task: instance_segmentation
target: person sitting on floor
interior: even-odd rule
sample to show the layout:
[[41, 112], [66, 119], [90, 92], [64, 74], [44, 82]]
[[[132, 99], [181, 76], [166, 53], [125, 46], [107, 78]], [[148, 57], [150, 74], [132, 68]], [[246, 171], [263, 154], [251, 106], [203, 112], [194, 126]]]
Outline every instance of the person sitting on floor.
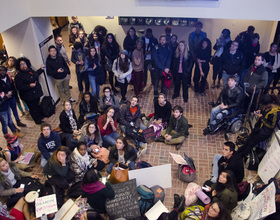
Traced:
[[189, 135], [188, 128], [189, 128], [188, 121], [183, 115], [183, 108], [180, 106], [176, 105], [173, 109], [173, 113], [169, 121], [167, 129], [163, 130], [161, 133], [161, 137], [158, 138], [158, 142], [159, 141], [165, 142], [165, 144], [172, 145], [176, 144], [176, 149], [178, 150], [181, 148], [182, 144], [187, 136]]
[[243, 182], [242, 181], [244, 177], [244, 167], [242, 158], [235, 150], [235, 144], [232, 142], [225, 142], [223, 148], [222, 155], [218, 154], [217, 153], [214, 157], [212, 171], [213, 169], [212, 179], [210, 180], [214, 183], [216, 183], [219, 175], [222, 171], [226, 170], [230, 170], [234, 173], [236, 180], [237, 183]]
[[106, 108], [112, 107], [114, 108], [116, 113], [120, 112], [119, 111], [120, 106], [119, 103], [119, 99], [113, 94], [112, 93], [111, 88], [108, 86], [107, 86], [103, 88], [103, 92], [104, 94], [100, 99], [100, 103], [99, 103], [101, 111], [105, 112], [108, 109]]
[[79, 142], [78, 145], [71, 154], [69, 163], [70, 165], [70, 169], [74, 172], [75, 176], [75, 183], [81, 181], [82, 181], [83, 178], [85, 174], [94, 164], [94, 159], [90, 157], [87, 151], [86, 143], [84, 142]]
[[172, 107], [169, 101], [167, 101], [167, 98], [165, 94], [164, 93], [160, 93], [157, 100], [155, 100], [154, 105], [154, 111], [155, 111], [154, 115], [154, 119], [150, 125], [149, 126], [149, 127], [153, 127], [157, 138], [160, 137], [161, 133], [161, 132], [165, 127], [168, 121], [170, 120]]
[[98, 126], [100, 130], [101, 135], [104, 141], [105, 141], [111, 145], [109, 146], [113, 146], [116, 145], [116, 140], [119, 136], [120, 135], [116, 132], [117, 130], [117, 122], [115, 116], [115, 111], [113, 107], [108, 107], [105, 113], [98, 118]]
[[249, 154], [249, 153], [253, 148], [254, 147], [261, 142], [269, 138], [272, 134], [275, 128], [279, 121], [280, 117], [280, 104], [277, 97], [274, 95], [266, 95], [262, 97], [261, 98], [260, 103], [263, 108], [262, 111], [260, 110], [254, 112], [254, 114], [257, 118], [257, 121], [247, 141], [239, 148], [237, 152], [243, 157]]
[[89, 123], [84, 125], [81, 130], [82, 130], [81, 135], [79, 139], [79, 142], [85, 142], [88, 148], [88, 153], [89, 151], [90, 153], [92, 149], [89, 148], [91, 145], [95, 145], [102, 146], [103, 142], [99, 129], [99, 128], [94, 121], [90, 121]]
[[230, 220], [232, 219], [229, 212], [228, 211], [222, 202], [217, 202], [213, 203], [206, 205], [203, 212], [203, 217], [200, 219], [203, 220]]
[[80, 115], [78, 119], [78, 123], [79, 121], [80, 125], [83, 125], [86, 120], [93, 118], [96, 118], [94, 117], [95, 115], [97, 116], [98, 112], [97, 99], [90, 94], [89, 92], [85, 92], [82, 97], [82, 99], [79, 105], [79, 109]]
[[91, 169], [86, 172], [86, 173], [83, 179], [82, 184], [82, 189], [85, 193], [87, 198], [87, 201], [89, 204], [96, 212], [101, 213], [106, 213], [105, 204], [106, 199], [112, 199], [115, 197], [115, 193], [110, 183], [108, 182], [107, 181], [105, 186], [102, 182], [100, 182], [95, 170]]
[[203, 130], [203, 134], [206, 135], [208, 134], [215, 129], [215, 125], [217, 124], [228, 115], [232, 114], [237, 111], [241, 113], [243, 106], [243, 97], [244, 97], [242, 89], [238, 86], [237, 85], [237, 78], [234, 76], [230, 76], [228, 79], [228, 84], [224, 87], [219, 96], [218, 103], [222, 103], [211, 109], [211, 115], [207, 128]]
[[5, 134], [4, 137], [6, 139], [7, 143], [7, 148], [3, 150], [5, 157], [6, 161], [8, 162], [12, 161], [15, 163], [16, 163], [24, 159], [24, 158], [21, 154], [24, 147], [22, 144], [19, 144], [17, 135]]
[[64, 104], [64, 109], [61, 113], [59, 119], [60, 119], [60, 123], [59, 127], [61, 128], [63, 132], [61, 136], [61, 138], [62, 142], [66, 143], [66, 145], [72, 152], [76, 146], [77, 142], [77, 137], [80, 133], [81, 134], [80, 126], [77, 120], [74, 110], [72, 110], [72, 106], [70, 101], [65, 101]]
[[109, 158], [109, 150], [104, 147], [103, 147], [96, 145], [91, 145], [90, 147], [91, 151], [90, 153], [92, 157], [96, 158], [98, 160], [94, 162], [94, 169], [96, 169], [98, 171], [102, 170], [105, 166], [107, 163], [108, 165], [110, 161]]
[[14, 162], [10, 162], [8, 163], [5, 159], [1, 158], [0, 159], [0, 201], [4, 203], [6, 203], [7, 207], [9, 208], [13, 207], [24, 194], [23, 195], [24, 188], [20, 188], [20, 181], [23, 177], [27, 176], [31, 176], [33, 178], [38, 178], [38, 176], [36, 175], [32, 175], [29, 173], [19, 170], [16, 166]]
[[137, 150], [133, 147], [129, 145], [128, 144], [125, 138], [120, 136], [120, 137], [117, 138], [116, 146], [115, 146], [111, 149], [109, 157], [110, 161], [110, 163], [107, 168], [107, 172], [110, 174], [114, 165], [118, 162], [119, 162], [126, 165], [129, 169], [130, 170], [134, 170], [135, 168], [135, 162], [137, 158], [137, 154], [136, 152]]
[[[131, 127], [140, 128], [141, 130], [145, 130], [146, 128], [147, 127], [143, 124], [142, 124], [140, 119], [141, 115], [140, 107], [138, 103], [139, 103], [139, 98], [138, 98], [135, 96], [134, 95], [131, 99], [130, 104], [123, 105], [120, 110], [120, 122], [119, 120], [120, 125], [120, 129], [126, 136], [127, 134], [127, 130], [131, 128]], [[139, 156], [145, 153], [147, 148], [147, 143], [140, 142], [139, 145], [140, 148], [143, 150], [139, 151]], [[136, 143], [134, 139], [131, 139], [132, 143], [136, 145], [137, 145], [137, 141]]]
[[44, 167], [51, 156], [55, 150], [62, 145], [61, 142], [59, 135], [56, 132], [52, 131], [51, 130], [51, 125], [47, 123], [43, 123], [41, 126], [41, 133], [40, 138], [39, 138], [37, 143], [39, 151], [41, 152], [41, 167]]

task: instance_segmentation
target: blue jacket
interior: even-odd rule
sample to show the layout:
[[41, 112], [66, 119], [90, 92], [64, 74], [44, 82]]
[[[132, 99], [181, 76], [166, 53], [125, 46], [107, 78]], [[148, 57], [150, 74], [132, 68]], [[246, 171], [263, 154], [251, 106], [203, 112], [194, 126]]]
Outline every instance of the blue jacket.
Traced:
[[37, 145], [38, 143], [38, 148], [45, 159], [48, 160], [50, 157], [50, 152], [54, 152], [56, 149], [62, 145], [61, 142], [59, 135], [55, 132], [51, 131], [50, 136], [47, 138], [44, 137], [42, 133], [40, 137], [38, 140]]
[[166, 44], [163, 46], [160, 44], [153, 48], [152, 54], [154, 62], [154, 67], [156, 71], [164, 71], [166, 67], [170, 69], [171, 60], [172, 58], [172, 50], [168, 44]]

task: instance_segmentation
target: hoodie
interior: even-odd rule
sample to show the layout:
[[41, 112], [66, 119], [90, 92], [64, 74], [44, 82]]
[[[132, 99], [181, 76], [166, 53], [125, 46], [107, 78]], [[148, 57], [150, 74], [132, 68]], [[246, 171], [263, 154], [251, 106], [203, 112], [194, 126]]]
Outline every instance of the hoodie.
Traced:
[[41, 132], [40, 138], [38, 140], [38, 148], [45, 159], [48, 160], [50, 157], [50, 152], [54, 152], [56, 149], [62, 145], [61, 142], [59, 135], [55, 132], [51, 131], [50, 136], [47, 138], [46, 139], [42, 133]]
[[96, 182], [88, 185], [82, 185], [82, 189], [85, 193], [87, 198], [87, 201], [92, 208], [97, 212], [100, 213], [104, 213], [106, 212], [105, 207], [105, 202], [108, 197], [108, 199], [112, 199], [115, 197], [115, 193], [110, 183], [108, 182], [107, 181], [106, 186], [102, 183], [99, 181]]

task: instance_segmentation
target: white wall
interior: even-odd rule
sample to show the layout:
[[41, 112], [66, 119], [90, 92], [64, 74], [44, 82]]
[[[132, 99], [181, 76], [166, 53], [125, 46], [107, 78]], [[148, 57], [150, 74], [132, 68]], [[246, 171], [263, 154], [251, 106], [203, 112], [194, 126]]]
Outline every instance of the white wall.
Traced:
[[279, 11], [280, 5], [280, 0], [271, 0], [267, 1], [261, 0], [220, 0], [215, 2], [192, 0], [107, 0], [98, 1], [96, 0], [84, 0], [80, 1], [74, 0], [7, 0], [1, 0], [0, 15], [1, 22], [0, 32], [1, 32], [23, 20], [28, 17], [70, 16], [72, 15], [85, 16], [104, 16], [108, 15], [113, 16], [156, 16], [160, 17], [164, 16], [169, 17], [183, 17], [206, 18], [240, 19], [257, 20], [280, 20], [280, 15]]
[[[256, 30], [255, 32], [260, 34], [261, 53], [268, 50], [270, 44], [274, 37], [276, 28], [277, 26], [277, 22], [271, 21], [244, 20], [218, 19], [198, 19], [204, 23], [203, 29], [207, 34], [212, 43], [215, 43], [220, 34], [223, 28], [227, 28], [231, 30], [232, 39], [234, 39], [241, 31], [246, 30], [249, 25], [255, 26]], [[104, 17], [98, 16], [100, 17], [78, 17], [78, 19], [84, 26], [86, 33], [90, 33], [96, 25], [102, 25], [106, 27], [108, 31], [116, 34], [116, 39], [122, 48], [123, 40], [130, 26], [120, 26], [118, 23], [118, 17], [115, 16], [114, 19], [106, 19], [104, 15]], [[183, 40], [187, 41], [189, 33], [195, 29], [192, 27], [176, 27], [172, 26], [172, 33], [177, 34], [179, 41]], [[150, 26], [153, 29], [154, 36], [158, 38], [162, 34], [164, 33], [164, 26]], [[145, 29], [149, 27], [149, 26], [134, 26], [136, 30]], [[71, 17], [69, 17], [69, 21], [71, 21]]]
[[[38, 44], [52, 34], [52, 31], [49, 18], [29, 18], [2, 33], [2, 36], [5, 43], [8, 54], [17, 58], [22, 54], [29, 59], [30, 59], [31, 63], [36, 71], [44, 62], [42, 59], [41, 52]], [[44, 74], [41, 74], [39, 80], [45, 95], [49, 95]], [[54, 87], [52, 86], [51, 79], [47, 76], [48, 83], [52, 97], [56, 100], [56, 92]]]

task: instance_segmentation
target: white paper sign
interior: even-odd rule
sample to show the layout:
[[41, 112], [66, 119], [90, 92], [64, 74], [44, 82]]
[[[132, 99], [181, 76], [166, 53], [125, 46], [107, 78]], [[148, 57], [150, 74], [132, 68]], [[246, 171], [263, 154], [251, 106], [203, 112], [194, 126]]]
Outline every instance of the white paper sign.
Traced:
[[57, 195], [53, 194], [51, 195], [40, 197], [35, 200], [35, 204], [36, 218], [38, 218], [42, 216], [42, 215], [46, 215], [57, 212], [57, 203], [56, 196]]
[[165, 212], [168, 213], [169, 213], [168, 209], [164, 206], [160, 200], [149, 210], [149, 211], [145, 213], [145, 216], [150, 220], [157, 220], [160, 215]]
[[177, 164], [186, 165], [188, 165], [184, 158], [182, 156], [178, 154], [176, 154], [169, 152], [169, 153]]
[[[68, 220], [73, 218], [76, 213], [77, 211], [78, 213], [79, 208], [75, 203], [74, 205], [74, 201], [71, 199], [69, 199], [60, 209], [56, 214], [54, 220], [61, 220], [63, 216], [63, 220]], [[71, 208], [69, 211], [70, 206]], [[65, 214], [66, 212], [66, 216]]]
[[135, 178], [137, 186], [142, 185], [146, 185], [147, 187], [151, 187], [155, 185], [159, 185], [164, 188], [171, 188], [172, 186], [171, 173], [171, 164], [165, 164], [167, 165], [163, 165], [146, 168], [142, 169], [132, 170], [128, 172], [130, 180]]
[[268, 186], [256, 197], [249, 203], [251, 210], [251, 214], [249, 220], [258, 220], [263, 218], [276, 212], [275, 199], [275, 193], [276, 191], [274, 183], [273, 182]]
[[258, 174], [264, 183], [268, 184], [268, 180], [276, 175], [280, 168], [280, 159], [279, 161], [280, 155], [280, 148], [278, 138], [275, 138], [271, 146], [268, 150], [263, 158], [260, 163], [258, 169]]

